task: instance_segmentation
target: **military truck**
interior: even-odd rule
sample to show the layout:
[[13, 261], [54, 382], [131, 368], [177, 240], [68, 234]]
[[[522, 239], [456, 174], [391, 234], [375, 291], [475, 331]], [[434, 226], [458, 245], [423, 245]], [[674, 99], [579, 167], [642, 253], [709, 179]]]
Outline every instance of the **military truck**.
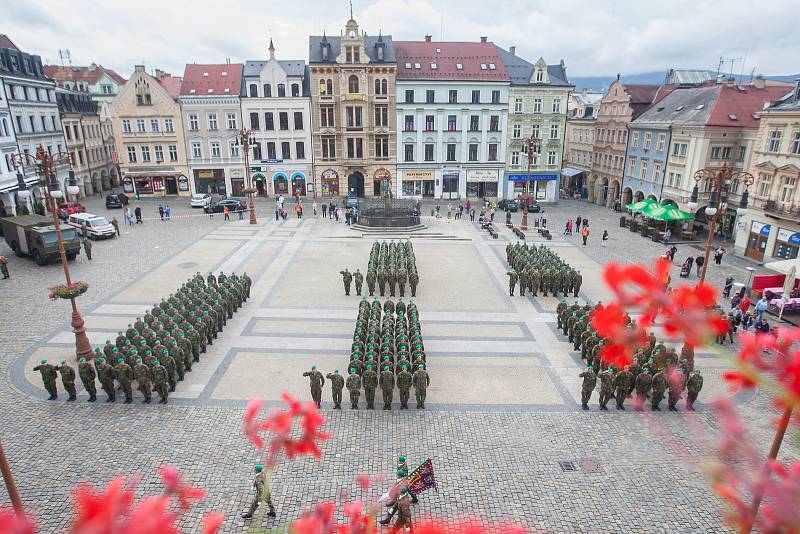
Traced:
[[[6, 242], [18, 257], [29, 256], [40, 266], [44, 265], [50, 260], [59, 260], [59, 254], [56, 231], [51, 219], [45, 216], [37, 215], [21, 215], [21, 216], [1, 218], [2, 232]], [[73, 260], [79, 252], [81, 243], [76, 230], [69, 226], [62, 226], [61, 231], [65, 252], [68, 260]]]

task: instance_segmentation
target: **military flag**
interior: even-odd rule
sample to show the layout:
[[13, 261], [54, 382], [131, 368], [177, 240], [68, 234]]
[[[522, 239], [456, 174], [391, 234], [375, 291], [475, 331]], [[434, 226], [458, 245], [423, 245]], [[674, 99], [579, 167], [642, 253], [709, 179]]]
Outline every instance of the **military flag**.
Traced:
[[431, 459], [429, 458], [413, 471], [407, 478], [409, 491], [414, 494], [417, 495], [431, 488], [438, 490]]

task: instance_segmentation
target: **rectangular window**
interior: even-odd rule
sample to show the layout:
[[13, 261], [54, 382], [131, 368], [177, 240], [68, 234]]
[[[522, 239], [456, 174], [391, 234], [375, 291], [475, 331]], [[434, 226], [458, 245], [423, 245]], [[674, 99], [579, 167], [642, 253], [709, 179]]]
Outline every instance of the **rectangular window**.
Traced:
[[520, 164], [520, 152], [518, 151], [512, 151], [511, 156], [511, 165], [516, 166]]
[[556, 124], [552, 124], [550, 128], [550, 139], [558, 139], [559, 135], [559, 126]]
[[320, 105], [321, 121], [321, 125], [324, 127], [335, 127], [334, 116], [334, 105]]
[[547, 164], [548, 166], [552, 166], [557, 164], [557, 155], [556, 151], [549, 151], [548, 154]]
[[426, 103], [434, 103], [435, 99], [435, 91], [433, 90], [426, 90]]
[[434, 131], [435, 129], [435, 124], [434, 115], [426, 115], [425, 120], [425, 131]]
[[198, 116], [195, 114], [189, 114], [188, 116], [189, 128], [190, 131], [197, 131], [199, 128]]
[[[800, 130], [794, 132], [792, 144], [791, 153], [795, 155], [800, 155]], [[745, 160], [743, 155], [745, 147], [740, 147], [740, 153], [742, 156], [739, 160]]]
[[265, 131], [272, 131], [275, 129], [274, 126], [274, 117], [273, 112], [266, 112], [264, 113], [265, 125]]
[[675, 143], [673, 146], [673, 153], [672, 155], [676, 157], [684, 157], [686, 156], [687, 148], [687, 144], [683, 143]]
[[253, 145], [252, 144], [253, 160], [260, 160], [262, 159], [262, 155], [261, 144], [257, 143]]
[[722, 149], [722, 153], [721, 155], [722, 159], [730, 159], [731, 157], [732, 151], [732, 147], [723, 147]]
[[346, 120], [348, 128], [359, 128], [363, 127], [362, 116], [362, 106], [346, 106]]
[[468, 147], [468, 160], [471, 161], [478, 161], [478, 151], [479, 145], [475, 143], [471, 143]]
[[458, 91], [456, 90], [449, 90], [448, 95], [448, 102], [452, 104], [454, 104], [458, 102]]
[[632, 148], [638, 148], [639, 144], [639, 132], [635, 130], [632, 134], [632, 138], [631, 144]]
[[201, 158], [202, 156], [202, 147], [200, 142], [192, 142], [191, 144], [192, 152], [192, 156], [195, 158]]
[[660, 183], [661, 181], [661, 162], [659, 161], [654, 161], [653, 166], [653, 182], [656, 183]]
[[288, 142], [282, 142], [281, 145], [281, 155], [282, 159], [286, 160], [290, 160], [291, 159], [290, 148], [290, 143]]
[[424, 161], [429, 162], [434, 161], [434, 149], [435, 145], [431, 143], [428, 143], [424, 145]]
[[136, 150], [134, 146], [126, 146], [127, 150], [128, 162], [131, 163], [136, 163], [137, 161]]
[[414, 162], [414, 143], [405, 143], [404, 146], [404, 162]]
[[348, 158], [355, 159], [363, 159], [363, 138], [347, 138], [347, 144]]
[[500, 94], [501, 94], [500, 90], [493, 90], [491, 94], [491, 102], [494, 104], [499, 104], [500, 102]]
[[552, 112], [555, 113], [560, 113], [561, 102], [561, 98], [554, 98], [552, 104]]
[[346, 57], [346, 63], [353, 63], [352, 47], [345, 47]]
[[451, 162], [456, 160], [456, 144], [452, 143], [446, 145], [446, 161]]
[[123, 133], [130, 133], [132, 132], [130, 119], [123, 119], [122, 122], [122, 127]]
[[515, 139], [520, 139], [521, 137], [521, 125], [517, 124], [515, 124], [512, 129], [512, 137]]
[[414, 131], [414, 116], [412, 115], [405, 115], [404, 120], [405, 125], [404, 127], [404, 131]]
[[237, 129], [237, 118], [235, 113], [227, 113], [226, 118], [227, 129], [231, 129], [232, 130]]
[[538, 97], [534, 99], [533, 108], [533, 112], [536, 113], [541, 113], [542, 111], [542, 98]]
[[277, 159], [276, 145], [275, 142], [267, 142], [267, 159], [271, 159], [273, 160]]
[[414, 103], [414, 90], [405, 90], [405, 103]]
[[300, 141], [295, 143], [296, 147], [296, 152], [295, 159], [300, 160], [301, 160], [305, 159], [305, 155], [304, 142]]
[[283, 131], [288, 130], [289, 128], [288, 112], [279, 112], [279, 129]]
[[169, 118], [165, 118], [164, 121], [164, 126], [165, 132], [169, 133], [173, 133], [174, 132], [173, 119]]
[[210, 143], [210, 147], [211, 157], [213, 158], [217, 158], [221, 157], [221, 146], [219, 141], [211, 141]]
[[658, 135], [656, 151], [661, 152], [664, 150], [665, 142], [666, 138], [665, 134], [661, 133]]
[[516, 97], [514, 103], [514, 112], [517, 113], [521, 113], [523, 110], [523, 99], [520, 97]]
[[388, 116], [388, 105], [375, 105], [375, 127], [389, 127]]
[[721, 147], [712, 147], [711, 152], [711, 159], [720, 159], [721, 157]]
[[646, 132], [644, 136], [643, 149], [648, 150], [651, 148], [652, 134], [651, 132]]
[[174, 162], [178, 160], [178, 156], [177, 147], [176, 145], [169, 145], [169, 151], [170, 161]]
[[216, 130], [218, 129], [218, 125], [217, 114], [215, 113], [211, 113], [207, 115], [207, 119], [208, 129], [211, 130]]
[[229, 153], [231, 158], [238, 158], [240, 155], [240, 151], [239, 146], [238, 139], [233, 139], [229, 141]]
[[297, 130], [302, 131], [304, 128], [303, 112], [294, 112], [294, 130]]
[[474, 132], [475, 131], [479, 131], [480, 129], [480, 117], [477, 115], [474, 115], [470, 116], [470, 126], [469, 130]]
[[648, 160], [642, 159], [640, 163], [640, 171], [639, 176], [641, 180], [646, 180], [647, 176], [648, 164]]
[[159, 132], [160, 127], [159, 120], [157, 119], [151, 119], [151, 131], [155, 133]]
[[457, 116], [455, 115], [448, 115], [448, 131], [456, 131], [457, 127]]
[[775, 129], [771, 130], [769, 139], [768, 144], [768, 152], [775, 153], [780, 151], [781, 140], [782, 134], [782, 130]]
[[494, 116], [490, 116], [490, 122], [489, 131], [496, 132], [500, 130], [499, 126], [499, 122], [500, 118], [499, 116], [493, 115]]
[[375, 136], [375, 155], [376, 159], [389, 159], [389, 137], [385, 135]]
[[155, 145], [154, 148], [156, 162], [162, 162], [164, 161], [164, 157], [163, 148], [161, 145]]
[[536, 124], [535, 123], [532, 127], [532, 134], [531, 132], [532, 137], [536, 139], [540, 139], [540, 125]]
[[322, 137], [322, 159], [327, 160], [332, 160], [336, 158], [335, 141], [335, 137]]
[[137, 131], [141, 133], [145, 133], [146, 132], [145, 125], [145, 120], [143, 119], [137, 119]]
[[259, 119], [259, 114], [255, 112], [251, 112], [250, 115], [250, 128], [253, 130], [260, 130]]
[[[737, 160], [738, 161], [742, 162], [744, 161], [746, 156], [747, 148], [746, 146], [740, 146], [738, 151]], [[798, 137], [800, 137], [800, 134], [798, 134]], [[800, 142], [800, 139], [797, 141]]]
[[480, 103], [480, 90], [472, 90], [471, 97], [471, 103], [476, 104]]
[[629, 160], [628, 175], [633, 176], [634, 176], [634, 174], [636, 163], [636, 158], [634, 157], [630, 157]]

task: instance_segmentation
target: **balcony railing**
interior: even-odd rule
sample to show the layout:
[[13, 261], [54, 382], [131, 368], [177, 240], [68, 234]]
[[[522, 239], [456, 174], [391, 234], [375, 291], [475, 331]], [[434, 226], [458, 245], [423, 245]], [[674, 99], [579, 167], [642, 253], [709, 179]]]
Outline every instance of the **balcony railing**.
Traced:
[[800, 206], [792, 204], [786, 204], [773, 200], [761, 200], [759, 203], [764, 212], [774, 215], [781, 218], [800, 218]]

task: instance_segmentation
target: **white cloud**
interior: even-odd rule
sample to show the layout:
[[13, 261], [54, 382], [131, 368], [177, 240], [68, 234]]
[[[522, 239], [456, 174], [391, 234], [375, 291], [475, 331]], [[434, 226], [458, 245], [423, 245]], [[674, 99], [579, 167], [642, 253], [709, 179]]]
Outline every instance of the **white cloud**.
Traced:
[[[391, 34], [395, 39], [416, 40], [427, 34], [446, 40], [476, 40], [483, 35], [503, 46], [516, 45], [519, 55], [534, 60], [541, 56], [551, 63], [563, 58], [571, 75], [630, 74], [673, 67], [692, 68], [716, 68], [719, 57], [747, 57], [745, 69], [770, 74], [799, 73], [800, 41], [796, 37], [793, 19], [795, 0], [725, 0], [673, 0], [665, 5], [626, 0], [559, 0], [513, 0], [486, 2], [455, 0], [355, 0], [355, 18], [368, 34]], [[186, 62], [223, 62], [227, 57], [236, 62], [265, 57], [268, 40], [273, 37], [280, 58], [308, 58], [308, 34], [338, 34], [350, 14], [344, 1], [229, 0], [221, 3], [195, 0], [138, 0], [134, 2], [83, 0], [0, 0], [4, 19], [0, 32], [7, 33], [21, 48], [56, 63], [59, 49], [71, 49], [73, 64], [101, 63], [128, 76], [138, 62], [180, 75]]]

